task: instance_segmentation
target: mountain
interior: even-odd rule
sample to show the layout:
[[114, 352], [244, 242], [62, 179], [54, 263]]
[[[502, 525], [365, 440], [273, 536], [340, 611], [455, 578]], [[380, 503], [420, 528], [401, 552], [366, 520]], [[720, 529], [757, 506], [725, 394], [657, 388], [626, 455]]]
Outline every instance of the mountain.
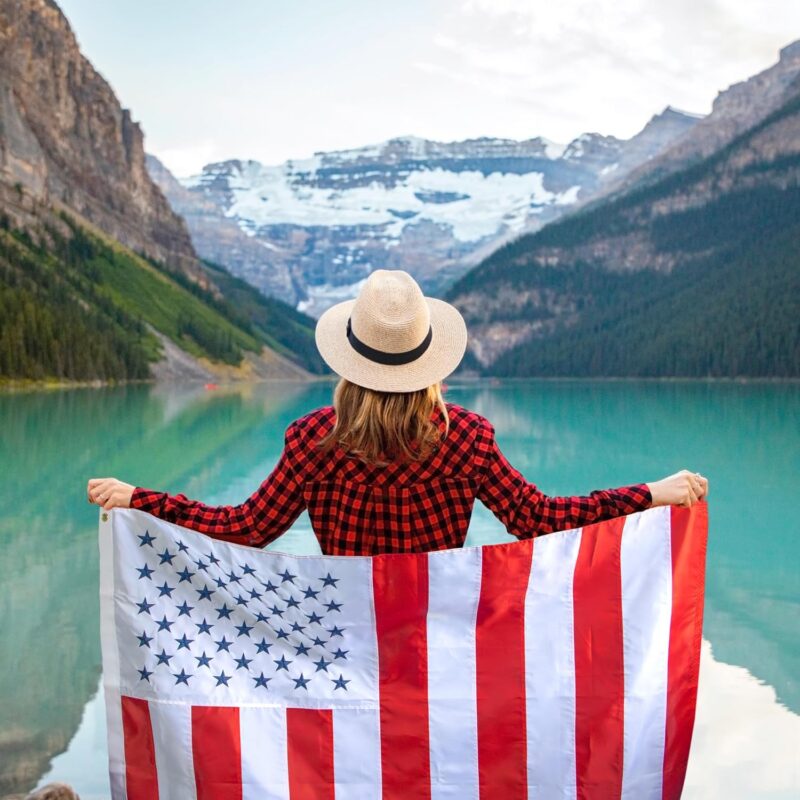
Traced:
[[622, 180], [614, 182], [611, 187], [617, 192], [624, 191], [633, 186], [656, 180], [708, 157], [729, 143], [782, 105], [800, 70], [800, 40], [781, 48], [777, 63], [749, 79], [734, 84], [717, 95], [712, 106], [712, 112], [655, 157], [628, 171]]
[[[711, 116], [697, 125], [659, 158], [671, 169], [650, 172], [631, 187], [591, 201], [543, 229], [504, 246], [453, 285], [445, 297], [464, 313], [469, 325], [471, 365], [479, 371], [494, 375], [780, 376], [800, 375], [800, 333], [797, 310], [800, 306], [800, 64], [797, 43], [780, 51], [781, 65], [727, 90], [739, 99], [753, 93], [772, 99], [761, 104], [761, 116], [738, 117], [738, 134], [719, 134], [721, 144], [705, 157], [692, 141], [701, 123], [706, 131], [730, 131], [732, 99], [718, 98]], [[677, 166], [690, 150], [694, 153], [683, 167]]]
[[671, 151], [678, 143], [685, 141], [706, 117], [667, 106], [663, 112], [652, 117], [641, 131], [627, 141], [618, 161], [600, 171], [599, 183], [594, 192], [587, 193], [578, 198], [574, 207], [578, 207], [592, 198], [606, 194], [611, 188], [628, 183], [631, 175], [647, 169], [650, 164], [660, 160], [667, 151]]
[[[168, 199], [172, 208], [181, 218], [190, 222], [194, 246], [207, 260], [221, 265], [258, 288], [263, 295], [280, 299], [293, 306], [297, 306], [297, 293], [293, 285], [292, 276], [277, 247], [250, 235], [241, 228], [235, 219], [226, 216], [211, 199], [185, 188], [155, 156], [147, 154], [146, 163], [150, 175]], [[258, 274], [254, 275], [253, 268], [257, 268]]]
[[[0, 164], [3, 205], [14, 222], [28, 223], [41, 205], [69, 208], [132, 249], [190, 273], [199, 267], [185, 224], [173, 211], [145, 169], [142, 129], [120, 105], [111, 87], [83, 56], [67, 20], [55, 3], [44, 0], [1, 0], [0, 5], [0, 118], [2, 141]], [[22, 187], [26, 203], [21, 203], [17, 187]]]
[[520, 141], [487, 137], [447, 143], [407, 136], [351, 150], [317, 153], [312, 157], [269, 167], [255, 161], [233, 160], [206, 165], [200, 174], [177, 181], [158, 160], [150, 156], [147, 167], [176, 210], [185, 218], [198, 253], [223, 265], [267, 294], [278, 297], [315, 317], [335, 302], [353, 297], [374, 267], [407, 269], [429, 294], [436, 294], [503, 241], [548, 223], [579, 199], [593, 195], [611, 174], [622, 175], [655, 155], [697, 123], [698, 117], [669, 108], [649, 121], [644, 130], [628, 141], [595, 133], [584, 133], [564, 147], [541, 137]]
[[[0, 0], [0, 325], [0, 377], [85, 380], [160, 377], [182, 377], [209, 380], [219, 377], [305, 377], [326, 370], [313, 346], [313, 319], [276, 300], [270, 301], [198, 257], [185, 224], [174, 211], [146, 169], [142, 129], [121, 106], [110, 86], [81, 53], [68, 21], [52, 0]], [[235, 306], [224, 294], [227, 290], [237, 298]]]

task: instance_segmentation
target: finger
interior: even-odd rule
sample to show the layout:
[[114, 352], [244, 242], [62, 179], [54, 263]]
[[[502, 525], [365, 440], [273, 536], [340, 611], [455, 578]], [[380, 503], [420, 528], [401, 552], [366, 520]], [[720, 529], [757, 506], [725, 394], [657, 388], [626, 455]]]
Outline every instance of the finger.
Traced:
[[113, 485], [113, 479], [102, 479], [101, 483], [98, 483], [90, 493], [96, 503], [100, 497], [108, 493], [111, 489]]
[[707, 480], [703, 476], [698, 473], [694, 474], [695, 489], [695, 493], [697, 496], [698, 500], [703, 499], [707, 491]]
[[89, 482], [88, 486], [89, 492], [95, 492], [99, 489], [101, 489], [106, 486], [114, 480], [113, 478], [99, 478], [97, 479], [93, 479]]

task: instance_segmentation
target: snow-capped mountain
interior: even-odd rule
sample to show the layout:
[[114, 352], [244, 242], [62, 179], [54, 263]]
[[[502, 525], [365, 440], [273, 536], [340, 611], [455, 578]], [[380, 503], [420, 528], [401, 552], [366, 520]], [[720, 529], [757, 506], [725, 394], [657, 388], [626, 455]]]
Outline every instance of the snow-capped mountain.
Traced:
[[315, 317], [334, 303], [354, 296], [374, 268], [407, 269], [428, 294], [436, 294], [503, 242], [538, 228], [661, 151], [695, 124], [697, 117], [668, 108], [629, 141], [587, 132], [564, 146], [539, 137], [521, 141], [485, 137], [447, 144], [409, 136], [351, 150], [330, 152], [269, 167], [253, 160], [233, 160], [206, 165], [200, 174], [177, 181], [151, 156], [150, 171], [177, 211], [185, 217], [199, 254], [230, 269], [269, 295], [276, 295]]

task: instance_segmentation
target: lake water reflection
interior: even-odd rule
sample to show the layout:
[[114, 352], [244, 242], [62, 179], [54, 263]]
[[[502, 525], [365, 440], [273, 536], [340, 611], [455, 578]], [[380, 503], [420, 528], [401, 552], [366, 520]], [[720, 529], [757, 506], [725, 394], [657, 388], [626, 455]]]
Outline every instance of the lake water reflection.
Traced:
[[[512, 463], [547, 493], [566, 494], [657, 478], [686, 466], [711, 478], [709, 550], [699, 700], [685, 796], [689, 798], [795, 798], [800, 796], [800, 648], [798, 644], [800, 531], [795, 512], [800, 461], [800, 385], [756, 383], [510, 381], [490, 384], [450, 383], [446, 399], [479, 411], [494, 422], [499, 444]], [[70, 781], [85, 799], [107, 797], [104, 714], [100, 680], [97, 511], [84, 500], [85, 478], [106, 473], [139, 485], [175, 491], [213, 503], [239, 502], [256, 488], [278, 460], [287, 424], [310, 409], [330, 403], [332, 385], [278, 383], [207, 392], [200, 387], [136, 387], [0, 395], [0, 563], [3, 591], [0, 595], [0, 797], [56, 779]], [[467, 545], [503, 541], [508, 535], [489, 511], [476, 502]], [[300, 553], [319, 552], [306, 513], [271, 549]]]

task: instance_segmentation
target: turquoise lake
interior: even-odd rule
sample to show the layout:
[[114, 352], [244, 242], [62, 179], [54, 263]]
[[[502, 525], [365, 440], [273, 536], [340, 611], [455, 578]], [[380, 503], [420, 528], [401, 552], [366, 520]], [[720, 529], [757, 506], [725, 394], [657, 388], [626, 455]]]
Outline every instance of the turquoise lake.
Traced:
[[[445, 398], [480, 412], [493, 422], [502, 451], [525, 476], [549, 494], [574, 494], [662, 477], [686, 466], [710, 478], [707, 576], [698, 706], [684, 798], [799, 798], [800, 794], [800, 528], [797, 514], [800, 472], [800, 384], [744, 382], [520, 381], [469, 383], [451, 382]], [[72, 784], [84, 800], [108, 797], [99, 633], [97, 508], [86, 503], [85, 488], [88, 477], [110, 475], [134, 484], [176, 492], [217, 504], [240, 502], [256, 488], [278, 460], [287, 424], [308, 411], [331, 402], [333, 383], [273, 383], [207, 391], [199, 386], [146, 386], [0, 394], [0, 570], [2, 574], [0, 664], [0, 798], [58, 779]], [[509, 536], [489, 511], [476, 501], [467, 544], [500, 542]], [[300, 553], [320, 552], [305, 515], [269, 549]]]

